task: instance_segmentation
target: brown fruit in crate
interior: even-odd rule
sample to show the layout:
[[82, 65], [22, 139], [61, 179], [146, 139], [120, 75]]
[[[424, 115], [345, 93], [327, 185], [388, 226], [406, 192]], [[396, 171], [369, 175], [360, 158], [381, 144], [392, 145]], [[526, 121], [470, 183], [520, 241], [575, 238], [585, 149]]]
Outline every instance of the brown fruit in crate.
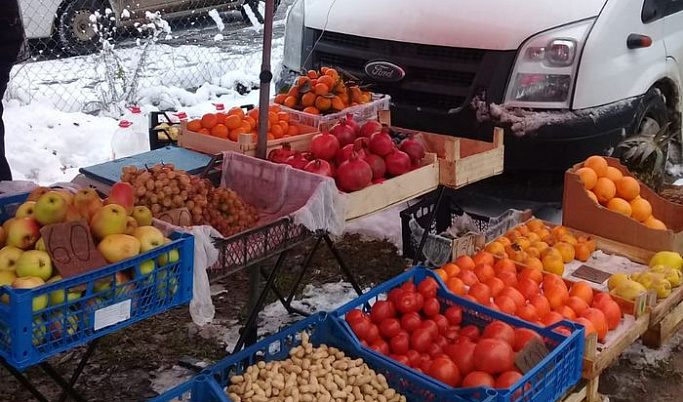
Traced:
[[563, 263], [568, 263], [574, 260], [575, 254], [574, 248], [571, 244], [564, 242], [557, 242], [554, 246], [560, 253], [562, 257]]
[[644, 222], [652, 216], [652, 207], [650, 202], [640, 197], [638, 197], [630, 202], [631, 210], [632, 211], [631, 216], [634, 219], [640, 222]]

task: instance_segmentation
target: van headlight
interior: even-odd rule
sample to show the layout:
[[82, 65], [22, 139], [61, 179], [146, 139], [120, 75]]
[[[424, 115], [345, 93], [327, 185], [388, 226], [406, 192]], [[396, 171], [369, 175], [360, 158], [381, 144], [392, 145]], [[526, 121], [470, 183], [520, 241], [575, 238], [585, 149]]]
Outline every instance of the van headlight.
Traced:
[[579, 59], [584, 45], [595, 18], [592, 18], [547, 31], [533, 37], [525, 42], [520, 49], [509, 81], [505, 99], [505, 105], [515, 107], [548, 108], [569, 108], [571, 95], [575, 79]]
[[283, 65], [292, 70], [297, 71], [301, 69], [303, 49], [304, 27], [304, 7], [305, 0], [296, 0], [289, 10], [286, 21], [284, 46]]

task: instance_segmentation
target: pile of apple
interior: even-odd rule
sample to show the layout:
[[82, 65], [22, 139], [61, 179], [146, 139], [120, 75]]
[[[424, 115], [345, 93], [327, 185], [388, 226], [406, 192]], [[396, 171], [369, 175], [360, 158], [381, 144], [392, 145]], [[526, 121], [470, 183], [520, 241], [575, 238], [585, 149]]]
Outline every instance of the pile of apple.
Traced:
[[[108, 263], [115, 263], [154, 249], [170, 242], [158, 229], [152, 226], [152, 212], [146, 207], [133, 205], [134, 196], [133, 187], [126, 183], [118, 183], [113, 186], [109, 197], [103, 201], [92, 188], [85, 188], [73, 194], [65, 190], [53, 190], [42, 187], [35, 190], [29, 195], [28, 200], [17, 209], [15, 217], [5, 221], [0, 230], [0, 286], [8, 285], [20, 289], [34, 288], [49, 283], [60, 281], [61, 277], [53, 265], [52, 260], [40, 231], [41, 227], [72, 221], [86, 221], [98, 249]], [[68, 293], [61, 290], [33, 298], [33, 312], [64, 303], [65, 299], [74, 300], [83, 296], [78, 290], [70, 289]], [[157, 261], [149, 260], [140, 264], [140, 273], [144, 276], [151, 274], [157, 266], [161, 267], [179, 260], [179, 254], [176, 249], [160, 256]], [[116, 276], [117, 285], [130, 282], [135, 272], [119, 272]], [[103, 282], [96, 285], [94, 289], [96, 293], [109, 289], [112, 285]], [[178, 283], [170, 283], [170, 292], [175, 293]], [[1, 302], [9, 303], [6, 294]]]
[[334, 178], [339, 189], [346, 192], [358, 191], [371, 185], [381, 183], [388, 178], [399, 176], [419, 167], [426, 153], [422, 144], [411, 136], [404, 139], [393, 138], [389, 126], [384, 126], [376, 121], [369, 121], [361, 126], [353, 120], [353, 116], [349, 114], [329, 130], [312, 137], [310, 152], [300, 152], [292, 150], [288, 144], [283, 144], [282, 148], [273, 150], [268, 154], [268, 159], [277, 163], [285, 163], [302, 170]]

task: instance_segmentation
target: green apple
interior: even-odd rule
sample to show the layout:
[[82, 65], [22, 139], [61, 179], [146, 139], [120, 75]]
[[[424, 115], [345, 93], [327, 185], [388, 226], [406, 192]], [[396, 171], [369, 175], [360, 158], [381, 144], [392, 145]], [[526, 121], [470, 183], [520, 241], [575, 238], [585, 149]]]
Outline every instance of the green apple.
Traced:
[[152, 225], [152, 218], [153, 218], [151, 210], [145, 206], [135, 206], [131, 215], [138, 223], [138, 226], [148, 226]]
[[16, 273], [18, 277], [38, 277], [45, 281], [52, 277], [52, 263], [48, 253], [44, 251], [36, 250], [30, 250], [25, 252], [20, 256], [15, 265]]
[[140, 272], [142, 276], [146, 276], [150, 274], [154, 271], [155, 267], [155, 263], [154, 260], [150, 259], [143, 262], [139, 265]]
[[[12, 287], [16, 289], [29, 289], [44, 285], [45, 283], [43, 279], [36, 277], [19, 277], [12, 283]], [[34, 312], [44, 309], [48, 303], [48, 295], [42, 295], [33, 298], [32, 303], [32, 307]]]
[[43, 251], [47, 251], [45, 243], [43, 237], [41, 237], [36, 243], [34, 247], [37, 250]]
[[16, 219], [17, 218], [30, 217], [34, 217], [35, 215], [35, 210], [36, 202], [32, 201], [28, 201], [20, 205], [15, 214]]
[[140, 249], [142, 253], [143, 252], [147, 252], [164, 244], [164, 236], [162, 232], [158, 229], [152, 226], [141, 226], [134, 230], [133, 236], [139, 240], [141, 245]]
[[67, 212], [68, 203], [64, 196], [56, 191], [51, 191], [41, 196], [36, 202], [35, 207], [35, 218], [41, 225], [45, 225], [63, 222]]
[[12, 246], [4, 246], [0, 251], [0, 271], [15, 271], [16, 267], [16, 261], [20, 258], [24, 251], [16, 247]]
[[[65, 302], [65, 300], [70, 301], [76, 300], [80, 298], [82, 293], [76, 292], [70, 289], [68, 290], [61, 289], [51, 292], [49, 295], [50, 301], [50, 305], [53, 306], [59, 305]], [[62, 280], [62, 278], [60, 275], [56, 275], [47, 281], [48, 284], [58, 282]], [[66, 293], [66, 299], [65, 296], [65, 291]]]

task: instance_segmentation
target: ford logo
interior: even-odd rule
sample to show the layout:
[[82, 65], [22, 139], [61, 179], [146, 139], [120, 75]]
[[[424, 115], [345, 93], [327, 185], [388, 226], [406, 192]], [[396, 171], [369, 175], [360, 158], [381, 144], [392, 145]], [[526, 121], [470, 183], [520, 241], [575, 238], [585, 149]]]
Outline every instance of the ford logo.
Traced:
[[405, 77], [405, 71], [399, 66], [390, 62], [384, 61], [373, 61], [367, 63], [364, 67], [365, 73], [370, 77], [378, 81], [391, 82], [397, 82], [401, 80]]

